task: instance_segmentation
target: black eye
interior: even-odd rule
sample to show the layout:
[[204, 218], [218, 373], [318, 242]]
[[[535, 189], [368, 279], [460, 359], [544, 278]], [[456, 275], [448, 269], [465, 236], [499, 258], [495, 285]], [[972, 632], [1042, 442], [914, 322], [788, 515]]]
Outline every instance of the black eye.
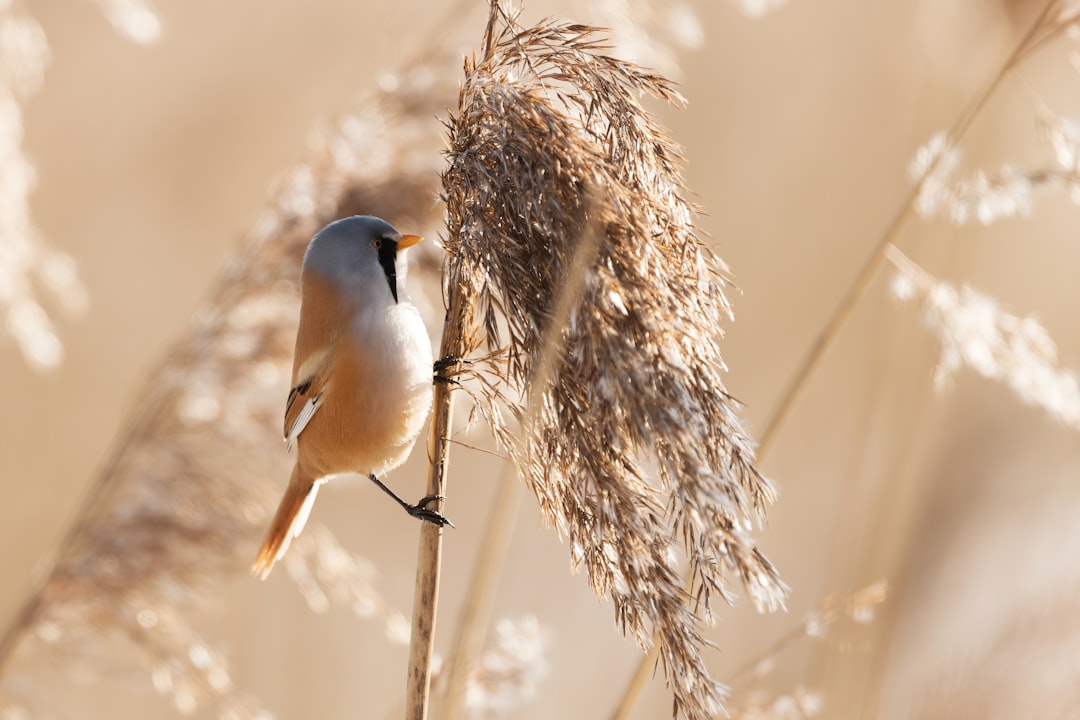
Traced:
[[377, 250], [381, 250], [383, 242], [382, 238], [375, 238], [372, 243], [372, 247]]

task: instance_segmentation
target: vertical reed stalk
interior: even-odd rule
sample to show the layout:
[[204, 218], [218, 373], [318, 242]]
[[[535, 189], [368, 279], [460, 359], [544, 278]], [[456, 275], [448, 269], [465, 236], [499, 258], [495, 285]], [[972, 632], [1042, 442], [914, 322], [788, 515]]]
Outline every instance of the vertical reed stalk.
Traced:
[[[410, 650], [406, 705], [406, 717], [410, 720], [424, 720], [428, 713], [430, 694], [431, 670], [441, 565], [443, 528], [433, 523], [421, 523]], [[431, 430], [431, 452], [432, 462], [426, 494], [445, 497], [452, 423], [453, 387], [442, 369], [434, 390], [434, 412]], [[440, 354], [442, 358], [457, 356], [461, 349], [462, 328], [461, 315], [448, 311], [444, 325]], [[440, 498], [437, 509], [442, 512], [442, 502]]]

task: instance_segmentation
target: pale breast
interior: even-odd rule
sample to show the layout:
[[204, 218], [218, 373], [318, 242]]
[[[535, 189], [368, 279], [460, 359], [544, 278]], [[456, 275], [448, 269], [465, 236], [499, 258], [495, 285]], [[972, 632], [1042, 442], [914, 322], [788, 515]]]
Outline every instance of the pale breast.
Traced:
[[430, 412], [432, 388], [432, 357], [430, 343], [422, 321], [414, 306], [404, 302], [387, 308], [386, 313], [358, 312], [351, 332], [344, 332], [336, 341], [321, 408], [299, 440], [300, 461], [315, 477], [346, 472], [381, 475], [399, 465], [406, 459]]

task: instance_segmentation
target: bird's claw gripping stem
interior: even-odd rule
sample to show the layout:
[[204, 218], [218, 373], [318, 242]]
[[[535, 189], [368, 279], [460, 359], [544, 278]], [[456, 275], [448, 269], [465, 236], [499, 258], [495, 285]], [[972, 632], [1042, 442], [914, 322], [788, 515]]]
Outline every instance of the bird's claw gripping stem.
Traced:
[[451, 370], [453, 375], [461, 372], [464, 365], [472, 365], [471, 361], [452, 355], [434, 361], [433, 365], [434, 375], [433, 382], [439, 384], [460, 385], [460, 381], [443, 373]]
[[368, 478], [392, 498], [413, 517], [423, 521], [430, 522], [440, 527], [448, 525], [453, 528], [454, 524], [439, 512], [431, 510], [426, 507], [430, 502], [445, 499], [440, 495], [428, 495], [423, 497], [415, 505], [407, 503], [398, 496], [387, 486], [378, 479], [375, 475], [371, 474]]
[[437, 511], [431, 510], [426, 507], [427, 504], [433, 501], [445, 499], [442, 495], [427, 495], [419, 500], [415, 505], [405, 505], [407, 512], [415, 518], [435, 524], [441, 527], [448, 525], [453, 528], [454, 524], [447, 518]]

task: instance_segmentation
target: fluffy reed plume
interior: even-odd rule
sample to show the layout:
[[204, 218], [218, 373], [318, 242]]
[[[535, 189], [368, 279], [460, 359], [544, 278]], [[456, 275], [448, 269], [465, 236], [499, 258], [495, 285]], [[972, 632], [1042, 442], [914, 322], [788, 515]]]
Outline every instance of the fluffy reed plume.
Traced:
[[[75, 261], [68, 255], [43, 243], [30, 216], [29, 195], [36, 182], [35, 170], [22, 151], [23, 123], [21, 101], [40, 87], [50, 53], [46, 37], [40, 25], [30, 16], [19, 13], [10, 1], [0, 2], [0, 164], [0, 304], [6, 331], [13, 337], [28, 364], [39, 371], [56, 367], [63, 359], [63, 347], [46, 310], [39, 299], [39, 291], [43, 290], [69, 314], [84, 312], [87, 302], [86, 292], [79, 280]], [[132, 40], [144, 44], [152, 42], [160, 36], [160, 20], [139, 0], [97, 0], [115, 28]]]
[[788, 631], [763, 653], [751, 659], [733, 672], [730, 678], [733, 687], [729, 711], [730, 716], [739, 720], [801, 720], [821, 715], [826, 704], [826, 697], [820, 692], [800, 685], [787, 692], [778, 693], [761, 683], [775, 670], [782, 653], [795, 647], [807, 639], [823, 641], [840, 621], [865, 625], [875, 620], [878, 605], [885, 601], [887, 594], [887, 582], [880, 579], [847, 596], [831, 594], [823, 599], [818, 609], [808, 615], [802, 624]]
[[1023, 169], [1004, 164], [995, 172], [976, 170], [964, 179], [954, 179], [961, 159], [961, 151], [951, 143], [945, 133], [937, 133], [919, 150], [909, 167], [909, 174], [920, 183], [914, 209], [925, 219], [943, 216], [955, 224], [963, 225], [974, 219], [986, 226], [1000, 219], [1030, 215], [1038, 190], [1065, 189], [1074, 202], [1080, 203], [1080, 126], [1075, 119], [1060, 116], [1045, 107], [1040, 107], [1037, 118], [1039, 129], [1053, 150], [1054, 161], [1043, 166]]
[[613, 45], [613, 54], [663, 73], [669, 77], [677, 77], [680, 70], [678, 55], [680, 50], [700, 50], [705, 44], [705, 33], [697, 14], [691, 5], [685, 2], [671, 2], [659, 3], [654, 0], [599, 0], [591, 5], [589, 18], [593, 23], [610, 29]]
[[1040, 127], [1054, 149], [1054, 165], [1025, 169], [1004, 165], [992, 174], [978, 169], [962, 180], [954, 178], [961, 159], [961, 151], [951, 144], [945, 133], [937, 133], [919, 150], [909, 167], [909, 174], [920, 183], [915, 205], [916, 212], [925, 219], [943, 216], [955, 224], [963, 225], [974, 219], [986, 226], [1002, 218], [1023, 217], [1030, 215], [1037, 191], [1056, 188], [1066, 188], [1074, 201], [1080, 201], [1080, 168], [1077, 151], [1080, 146], [1080, 133], [1076, 122], [1068, 118], [1059, 117], [1044, 109], [1039, 118]]
[[888, 256], [898, 270], [893, 286], [894, 295], [901, 300], [919, 302], [923, 307], [925, 323], [941, 342], [941, 353], [934, 377], [937, 388], [944, 387], [958, 369], [966, 367], [989, 379], [1005, 383], [1024, 403], [1042, 408], [1055, 419], [1075, 429], [1080, 429], [1080, 384], [1074, 371], [1059, 366], [1055, 344], [1047, 331], [1034, 317], [1018, 317], [1002, 311], [994, 299], [965, 285], [960, 288], [932, 276], [893, 247]]
[[737, 4], [745, 15], [752, 17], [761, 17], [785, 5], [788, 0], [737, 0]]
[[797, 687], [793, 691], [775, 696], [765, 693], [749, 698], [745, 704], [730, 715], [735, 720], [808, 720], [822, 715], [824, 705], [822, 697], [817, 693], [802, 687]]
[[141, 44], [148, 44], [154, 42], [160, 37], [162, 29], [161, 22], [155, 12], [142, 0], [96, 0], [106, 17], [116, 30], [126, 36], [129, 40]]
[[[396, 77], [395, 87], [363, 97], [356, 111], [315, 138], [311, 161], [293, 169], [224, 273], [195, 324], [150, 377], [141, 402], [97, 482], [93, 496], [64, 543], [43, 585], [0, 641], [0, 663], [11, 672], [21, 651], [49, 651], [59, 665], [118, 641], [128, 652], [100, 653], [103, 666], [130, 661], [182, 710], [210, 705], [223, 717], [252, 717], [259, 713], [257, 704], [234, 688], [223, 660], [188, 622], [192, 606], [214, 598], [228, 575], [245, 572], [266, 522], [266, 513], [288, 471], [286, 454], [267, 451], [281, 446], [280, 422], [297, 320], [297, 281], [302, 251], [315, 230], [335, 217], [374, 210], [403, 227], [433, 229], [438, 217], [435, 206], [439, 133], [431, 119], [452, 95], [452, 80], [440, 84], [435, 69], [420, 67]], [[356, 607], [366, 601], [359, 574], [341, 568], [352, 560], [325, 549], [312, 550], [310, 574]], [[417, 270], [438, 266], [430, 260]]]
[[63, 348], [39, 296], [39, 290], [46, 290], [65, 310], [79, 312], [86, 304], [85, 292], [77, 277], [74, 261], [67, 255], [42, 243], [30, 217], [29, 195], [36, 181], [34, 170], [22, 150], [23, 123], [21, 101], [40, 86], [49, 55], [48, 45], [43, 30], [31, 17], [18, 13], [10, 2], [0, 3], [0, 309], [5, 329], [14, 338], [28, 365], [42, 370], [54, 367], [62, 360]]
[[[548, 22], [525, 29], [493, 3], [482, 58], [468, 60], [457, 113], [449, 122], [450, 152], [443, 183], [448, 215], [446, 286], [450, 323], [463, 327], [460, 344], [451, 354], [477, 361], [463, 373], [474, 380], [471, 390], [495, 435], [513, 457], [546, 516], [571, 545], [572, 564], [586, 568], [596, 594], [613, 599], [618, 626], [647, 648], [657, 633], [665, 672], [674, 692], [675, 713], [694, 718], [711, 717], [721, 710], [723, 690], [704, 667], [698, 611], [710, 618], [714, 595], [730, 599], [729, 580], [737, 576], [759, 608], [779, 608], [785, 591], [774, 569], [753, 545], [745, 530], [762, 517], [776, 490], [752, 466], [753, 450], [720, 377], [724, 368], [717, 341], [729, 312], [723, 263], [699, 243], [679, 175], [679, 149], [636, 99], [643, 92], [676, 104], [682, 100], [665, 79], [607, 55], [594, 27]], [[553, 322], [568, 276], [581, 274], [565, 326]], [[676, 546], [685, 551], [692, 579], [689, 594], [680, 578]], [[557, 360], [540, 372], [549, 335]], [[522, 426], [516, 438], [505, 422], [505, 406]]]
[[409, 622], [400, 611], [388, 605], [377, 586], [378, 571], [372, 562], [352, 554], [344, 548], [330, 530], [323, 525], [315, 523], [294, 541], [283, 561], [286, 570], [297, 586], [311, 610], [318, 613], [327, 612], [333, 604], [350, 609], [358, 618], [379, 620], [389, 641], [401, 645], [407, 644], [409, 639]]
[[960, 151], [951, 145], [945, 133], [937, 133], [919, 150], [909, 167], [909, 175], [920, 183], [915, 205], [916, 212], [925, 219], [943, 215], [958, 226], [975, 219], [986, 226], [997, 219], [1030, 215], [1034, 190], [1039, 185], [1049, 182], [1053, 175], [1044, 171], [1023, 172], [1005, 164], [996, 173], [990, 174], [980, 170], [973, 173], [969, 178], [957, 181], [953, 179], [960, 159]]
[[[962, 156], [956, 145], [957, 138], [982, 108], [985, 101], [1007, 73], [1047, 42], [1063, 35], [1076, 42], [1080, 39], [1073, 26], [1080, 14], [1080, 4], [1066, 0], [1051, 0], [1016, 47], [984, 95], [964, 116], [953, 133], [938, 132], [918, 151], [909, 166], [909, 175], [918, 183], [914, 206], [915, 212], [925, 219], [942, 216], [960, 226], [974, 219], [987, 226], [999, 219], [1027, 216], [1031, 211], [1036, 191], [1048, 188], [1067, 188], [1074, 201], [1080, 202], [1080, 166], [1078, 162], [1080, 135], [1076, 121], [1060, 116], [1040, 104], [1037, 123], [1054, 151], [1054, 162], [1041, 167], [1022, 169], [1003, 164], [995, 173], [977, 170], [961, 180], [954, 179]], [[1080, 69], [1079, 56], [1074, 50], [1072, 54], [1074, 65]]]
[[467, 694], [469, 717], [475, 718], [504, 716], [508, 713], [516, 710], [535, 696], [540, 683], [547, 675], [550, 669], [547, 659], [548, 633], [540, 624], [534, 615], [518, 618], [502, 618], [494, 624], [494, 633], [476, 668], [470, 673]]

